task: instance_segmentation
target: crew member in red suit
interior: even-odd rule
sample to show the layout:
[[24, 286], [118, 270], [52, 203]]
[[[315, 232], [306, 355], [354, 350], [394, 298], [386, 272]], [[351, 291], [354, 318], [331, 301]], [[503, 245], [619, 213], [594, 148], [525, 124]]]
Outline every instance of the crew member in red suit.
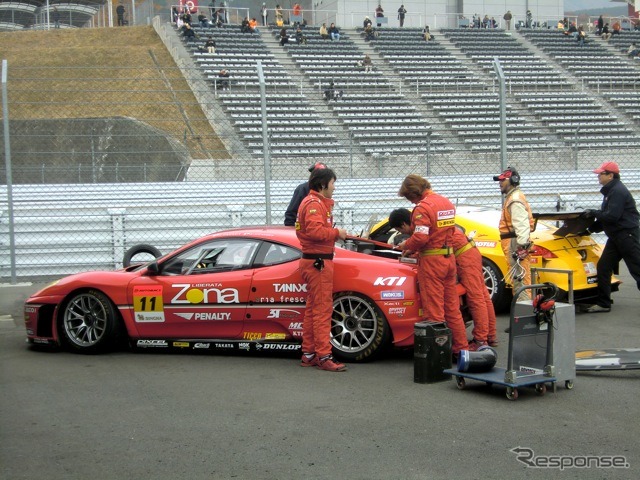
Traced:
[[337, 177], [333, 170], [326, 168], [312, 170], [309, 180], [309, 194], [300, 204], [295, 228], [303, 253], [300, 262], [300, 273], [307, 286], [307, 295], [304, 319], [301, 367], [314, 366], [322, 370], [337, 372], [346, 371], [346, 366], [335, 361], [331, 355], [330, 332], [333, 309], [333, 263], [334, 245], [337, 239], [346, 239], [346, 229], [333, 227], [332, 209], [334, 204], [332, 197]]
[[457, 358], [458, 352], [469, 349], [464, 322], [461, 315], [459, 300], [456, 287], [456, 266], [452, 240], [455, 224], [455, 207], [448, 199], [433, 192], [430, 183], [425, 179], [417, 175], [409, 175], [404, 180], [398, 194], [416, 205], [411, 216], [411, 236], [399, 244], [404, 256], [415, 252], [419, 253], [418, 266], [418, 277], [420, 284], [420, 293], [425, 320], [436, 322], [445, 322], [452, 333], [453, 339], [452, 352]]
[[[465, 287], [467, 303], [474, 322], [473, 339], [469, 344], [469, 350], [476, 351], [479, 347], [484, 345], [497, 346], [496, 318], [492, 301], [484, 281], [482, 262], [482, 257], [472, 240], [465, 235], [459, 227], [454, 230], [452, 241], [459, 282]], [[411, 211], [402, 208], [392, 211], [389, 217], [389, 226], [404, 235], [411, 235]]]

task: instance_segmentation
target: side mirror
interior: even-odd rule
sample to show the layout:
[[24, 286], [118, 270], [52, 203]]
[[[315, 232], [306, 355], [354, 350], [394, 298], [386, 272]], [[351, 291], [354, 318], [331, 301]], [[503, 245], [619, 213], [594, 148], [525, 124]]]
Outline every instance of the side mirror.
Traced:
[[147, 267], [147, 273], [150, 275], [155, 275], [159, 274], [160, 269], [159, 268], [157, 261], [152, 261]]

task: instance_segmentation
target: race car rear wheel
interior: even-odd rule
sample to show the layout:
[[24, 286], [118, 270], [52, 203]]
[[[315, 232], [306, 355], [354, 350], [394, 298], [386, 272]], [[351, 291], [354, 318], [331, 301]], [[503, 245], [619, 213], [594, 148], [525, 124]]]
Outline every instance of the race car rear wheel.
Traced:
[[510, 304], [511, 300], [510, 289], [506, 288], [504, 276], [495, 263], [483, 257], [482, 261], [484, 281], [493, 302], [495, 311], [498, 313], [506, 311]]
[[76, 352], [88, 354], [99, 353], [114, 345], [120, 330], [120, 323], [116, 308], [106, 295], [96, 290], [89, 290], [83, 292], [79, 292], [70, 297], [63, 306], [59, 318], [59, 330], [60, 338], [67, 347]]
[[331, 323], [331, 342], [335, 356], [345, 361], [368, 361], [373, 359], [381, 353], [388, 346], [390, 338], [390, 332], [388, 324], [384, 316], [372, 301], [360, 295], [350, 292], [344, 292], [336, 295], [334, 299], [334, 305]]

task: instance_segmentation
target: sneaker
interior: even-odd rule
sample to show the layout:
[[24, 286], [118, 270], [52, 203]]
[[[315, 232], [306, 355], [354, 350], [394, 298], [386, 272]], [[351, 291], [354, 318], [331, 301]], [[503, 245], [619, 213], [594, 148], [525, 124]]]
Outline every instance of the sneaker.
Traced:
[[601, 313], [610, 312], [612, 308], [608, 307], [603, 307], [597, 304], [593, 305], [592, 305], [584, 310], [587, 313]]
[[488, 337], [487, 342], [490, 347], [498, 347], [499, 343], [496, 337]]
[[477, 351], [480, 347], [484, 346], [488, 346], [488, 343], [483, 341], [479, 341], [475, 339], [474, 339], [469, 342], [469, 345], [468, 350], [471, 351]]
[[316, 366], [318, 361], [317, 357], [314, 352], [314, 354], [313, 354], [309, 356], [307, 354], [303, 354], [302, 356], [300, 365], [303, 367], [311, 367]]
[[342, 372], [347, 370], [347, 368], [344, 364], [336, 363], [331, 355], [329, 355], [323, 358], [318, 359], [315, 366], [319, 369], [322, 370], [334, 372]]

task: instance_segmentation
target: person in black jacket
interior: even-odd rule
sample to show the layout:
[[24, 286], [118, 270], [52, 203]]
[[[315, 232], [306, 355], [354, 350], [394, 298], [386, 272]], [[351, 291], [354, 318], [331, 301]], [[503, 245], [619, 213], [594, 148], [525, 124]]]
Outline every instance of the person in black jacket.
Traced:
[[598, 295], [596, 304], [592, 305], [585, 310], [589, 313], [606, 312], [611, 311], [611, 278], [614, 270], [618, 267], [620, 260], [624, 260], [631, 275], [637, 283], [640, 291], [640, 215], [633, 197], [627, 188], [620, 180], [620, 172], [618, 164], [614, 162], [605, 162], [593, 172], [598, 174], [598, 180], [602, 187], [600, 191], [604, 197], [600, 210], [587, 210], [581, 215], [585, 218], [597, 218], [589, 228], [587, 233], [604, 231], [608, 238], [597, 266]]
[[[303, 199], [309, 195], [310, 188], [308, 181], [297, 186], [294, 192], [289, 205], [285, 213], [285, 217], [284, 226], [295, 226], [295, 221], [296, 223], [298, 209]], [[309, 172], [312, 172], [317, 169], [323, 169], [327, 168], [326, 164], [319, 162], [317, 162], [309, 168]]]

